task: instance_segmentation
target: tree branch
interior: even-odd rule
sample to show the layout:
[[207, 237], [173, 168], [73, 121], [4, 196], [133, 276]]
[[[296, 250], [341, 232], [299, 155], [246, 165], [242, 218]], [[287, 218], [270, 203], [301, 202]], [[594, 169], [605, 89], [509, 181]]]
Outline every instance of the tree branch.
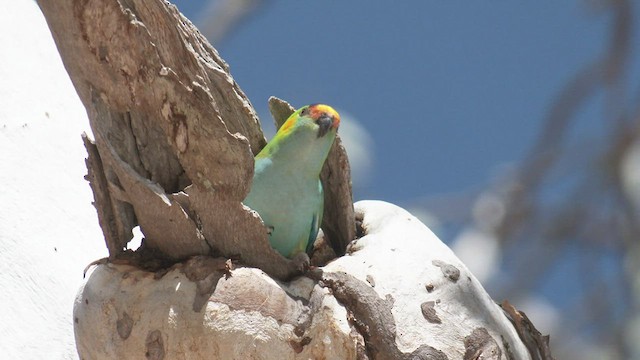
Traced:
[[65, 66], [87, 111], [96, 142], [95, 147], [85, 140], [89, 150], [90, 181], [111, 259], [120, 256], [132, 236], [131, 229], [139, 224], [145, 236], [144, 247], [171, 261], [178, 261], [193, 255], [215, 254], [240, 258], [244, 263], [261, 268], [273, 276], [286, 279], [296, 272], [295, 265], [274, 251], [268, 243], [267, 232], [257, 216], [240, 204], [249, 191], [253, 170], [253, 155], [266, 144], [255, 111], [228, 71], [228, 66], [189, 21], [172, 5], [163, 1], [40, 0], [39, 4], [49, 25]]

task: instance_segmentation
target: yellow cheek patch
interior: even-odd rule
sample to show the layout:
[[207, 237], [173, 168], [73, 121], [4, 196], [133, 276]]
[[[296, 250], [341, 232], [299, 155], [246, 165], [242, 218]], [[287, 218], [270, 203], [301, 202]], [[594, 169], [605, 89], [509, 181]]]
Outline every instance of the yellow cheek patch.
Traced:
[[288, 120], [282, 125], [278, 131], [278, 132], [282, 132], [285, 133], [290, 132], [296, 121], [297, 116], [290, 116]]

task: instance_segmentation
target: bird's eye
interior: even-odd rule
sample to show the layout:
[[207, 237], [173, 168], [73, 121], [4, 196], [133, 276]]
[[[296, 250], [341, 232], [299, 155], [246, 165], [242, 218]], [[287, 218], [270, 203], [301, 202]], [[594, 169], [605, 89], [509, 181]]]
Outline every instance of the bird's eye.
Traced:
[[308, 115], [309, 111], [309, 110], [308, 106], [307, 108], [305, 108], [301, 111], [300, 115], [303, 116], [304, 116]]

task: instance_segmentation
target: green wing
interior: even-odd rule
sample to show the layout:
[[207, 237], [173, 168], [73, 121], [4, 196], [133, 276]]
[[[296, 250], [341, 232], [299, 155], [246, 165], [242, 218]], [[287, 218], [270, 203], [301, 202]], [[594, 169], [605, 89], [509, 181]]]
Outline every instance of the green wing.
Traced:
[[306, 253], [309, 254], [313, 248], [314, 243], [316, 238], [319, 231], [319, 226], [321, 221], [322, 215], [321, 213], [320, 216], [317, 212], [313, 217], [310, 230], [309, 237], [306, 249]]
[[309, 238], [306, 249], [306, 253], [309, 254], [313, 248], [314, 243], [319, 232], [320, 227], [322, 223], [324, 207], [324, 194], [322, 184], [319, 180], [318, 182], [319, 186], [318, 187], [320, 199], [320, 203], [318, 209], [313, 215], [311, 226], [309, 234]]

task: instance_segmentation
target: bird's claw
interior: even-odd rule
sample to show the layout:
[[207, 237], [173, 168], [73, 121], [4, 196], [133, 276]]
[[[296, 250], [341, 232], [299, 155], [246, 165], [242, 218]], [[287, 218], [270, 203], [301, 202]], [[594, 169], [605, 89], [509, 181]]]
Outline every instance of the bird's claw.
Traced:
[[305, 273], [310, 267], [310, 259], [309, 257], [306, 253], [302, 252], [297, 254], [292, 258], [292, 260], [296, 267], [296, 269], [302, 273]]

